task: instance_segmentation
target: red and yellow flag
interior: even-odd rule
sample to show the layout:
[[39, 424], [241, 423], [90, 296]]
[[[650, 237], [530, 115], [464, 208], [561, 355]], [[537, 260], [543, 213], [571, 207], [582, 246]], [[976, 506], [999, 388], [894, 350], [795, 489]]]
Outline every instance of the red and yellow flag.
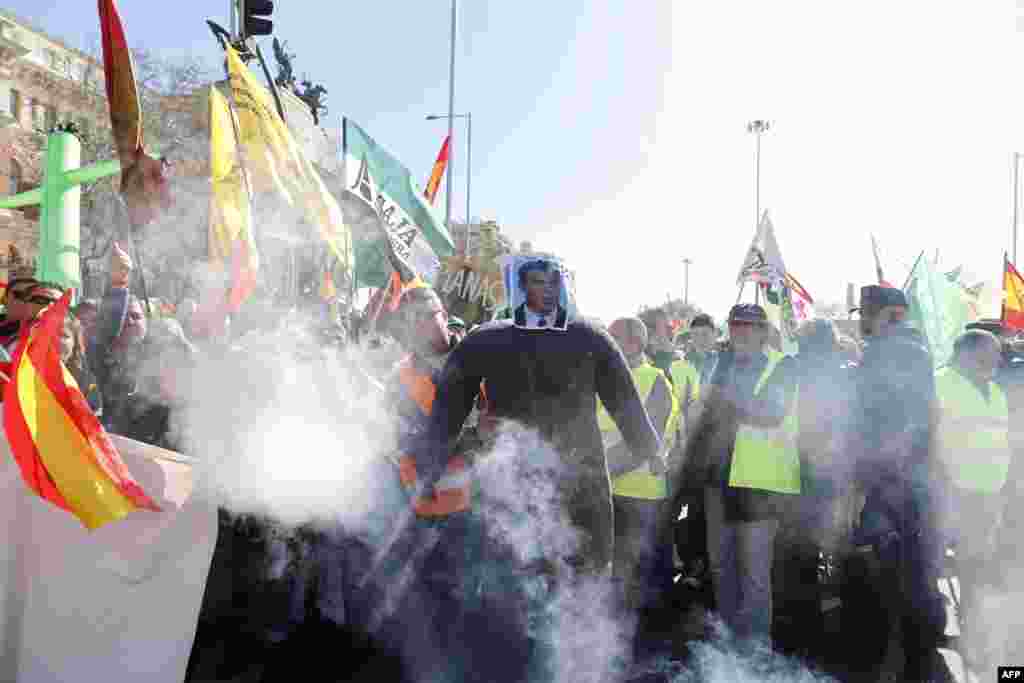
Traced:
[[1004, 276], [1003, 280], [1004, 298], [1002, 312], [1003, 326], [1018, 330], [1024, 329], [1024, 280], [1011, 262], [1004, 255]]
[[42, 498], [73, 514], [90, 530], [120, 519], [136, 509], [161, 511], [132, 477], [112, 442], [89, 407], [74, 379], [59, 359], [59, 338], [71, 297], [70, 291], [48, 308], [33, 325], [23, 327], [12, 365], [12, 376], [4, 395], [4, 426], [12, 451], [26, 484]]
[[425, 196], [431, 204], [435, 203], [436, 197], [449, 160], [449, 150], [450, 136], [446, 136], [438, 156], [436, 160], [426, 187]]
[[125, 33], [114, 0], [97, 0], [101, 30], [106, 90], [113, 136], [121, 166], [121, 191], [132, 225], [138, 227], [150, 222], [171, 205], [171, 196], [162, 161], [145, 154], [142, 111], [131, 52], [127, 44]]

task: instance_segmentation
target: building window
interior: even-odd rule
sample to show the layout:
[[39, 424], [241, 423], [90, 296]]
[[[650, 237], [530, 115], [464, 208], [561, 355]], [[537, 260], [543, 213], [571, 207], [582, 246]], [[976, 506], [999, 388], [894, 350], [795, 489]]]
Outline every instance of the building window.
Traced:
[[15, 160], [11, 158], [10, 165], [8, 183], [8, 191], [10, 195], [18, 194], [22, 181], [22, 169], [20, 164]]
[[12, 89], [10, 91], [10, 113], [17, 121], [21, 122], [22, 110], [22, 99], [21, 94], [18, 90]]

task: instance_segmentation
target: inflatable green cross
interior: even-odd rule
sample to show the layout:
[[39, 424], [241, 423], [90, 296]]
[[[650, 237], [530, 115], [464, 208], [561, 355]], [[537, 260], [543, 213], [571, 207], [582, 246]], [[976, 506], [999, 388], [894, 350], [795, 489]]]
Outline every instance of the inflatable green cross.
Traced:
[[80, 291], [81, 285], [80, 256], [80, 232], [81, 184], [91, 182], [120, 173], [121, 167], [119, 160], [103, 161], [84, 168], [80, 167], [81, 143], [75, 135], [65, 132], [52, 132], [47, 138], [42, 185], [38, 188], [9, 197], [0, 199], [0, 209], [9, 209], [37, 205], [41, 206], [39, 249], [36, 270], [37, 279], [44, 282], [53, 282]]

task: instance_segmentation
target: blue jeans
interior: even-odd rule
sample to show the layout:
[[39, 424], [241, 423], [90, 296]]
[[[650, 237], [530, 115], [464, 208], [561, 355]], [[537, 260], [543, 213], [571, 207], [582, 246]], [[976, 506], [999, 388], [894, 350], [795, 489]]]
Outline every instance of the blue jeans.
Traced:
[[738, 638], [770, 640], [772, 620], [772, 589], [771, 578], [775, 537], [779, 526], [778, 519], [767, 519], [750, 522], [732, 522], [726, 520], [725, 507], [721, 488], [705, 487], [708, 553], [718, 614]]

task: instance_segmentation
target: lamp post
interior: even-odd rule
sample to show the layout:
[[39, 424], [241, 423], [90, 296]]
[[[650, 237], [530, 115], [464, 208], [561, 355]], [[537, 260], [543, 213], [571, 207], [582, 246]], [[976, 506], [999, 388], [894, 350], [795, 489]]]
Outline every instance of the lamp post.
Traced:
[[[471, 172], [472, 121], [471, 116], [471, 111], [463, 114], [441, 115], [427, 115], [426, 120], [430, 121], [447, 119], [449, 122], [449, 131], [451, 131], [451, 121], [458, 118], [465, 118], [467, 122], [467, 156], [466, 183], [467, 187], [466, 204], [466, 244], [465, 248], [467, 257], [469, 256], [470, 226]], [[448, 182], [451, 183], [451, 164], [449, 160], [448, 171]], [[451, 149], [451, 138], [449, 138], [449, 149]], [[449, 185], [447, 196], [451, 194]], [[450, 227], [450, 215], [449, 217], [449, 229]]]
[[1019, 172], [1021, 153], [1015, 152], [1013, 159], [1013, 214], [1012, 237], [1012, 248], [1013, 262], [1016, 267], [1017, 261], [1017, 251], [1020, 195], [1019, 176]]
[[689, 267], [692, 262], [692, 260], [688, 258], [683, 258], [684, 270], [684, 304], [688, 306], [689, 280]]
[[454, 120], [455, 82], [455, 54], [456, 32], [457, 0], [452, 0], [451, 5], [450, 65], [448, 123], [449, 157], [446, 182], [446, 223], [450, 232], [451, 228], [452, 184], [454, 160], [455, 158], [453, 141], [452, 140]]
[[747, 124], [747, 132], [755, 134], [756, 141], [755, 158], [755, 230], [758, 226], [761, 218], [760, 213], [760, 144], [761, 136], [771, 128], [771, 122], [766, 120], [753, 120]]

